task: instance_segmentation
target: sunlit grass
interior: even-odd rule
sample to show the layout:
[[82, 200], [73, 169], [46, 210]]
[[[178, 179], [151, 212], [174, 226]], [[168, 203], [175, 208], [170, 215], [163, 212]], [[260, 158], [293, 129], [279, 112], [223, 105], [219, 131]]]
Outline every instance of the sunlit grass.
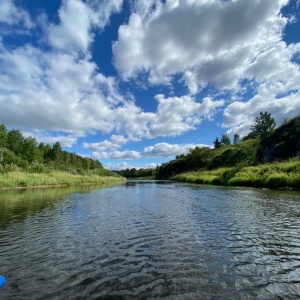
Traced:
[[119, 181], [126, 180], [124, 178], [120, 177], [104, 176], [92, 175], [75, 175], [70, 173], [59, 171], [53, 171], [49, 173], [44, 174], [36, 173], [29, 173], [18, 171], [14, 171], [13, 172], [9, 172], [0, 175], [0, 188], [11, 188], [24, 187], [47, 186], [55, 186], [59, 185], [68, 186], [74, 186], [84, 184], [102, 184], [111, 183]]
[[208, 171], [207, 170], [195, 172], [191, 172], [179, 174], [173, 177], [174, 180], [192, 183], [210, 184], [219, 185], [249, 186], [253, 187], [282, 188], [291, 188], [300, 189], [300, 158], [296, 158], [285, 162], [278, 162], [270, 164], [264, 164], [256, 166], [229, 168], [224, 168]]

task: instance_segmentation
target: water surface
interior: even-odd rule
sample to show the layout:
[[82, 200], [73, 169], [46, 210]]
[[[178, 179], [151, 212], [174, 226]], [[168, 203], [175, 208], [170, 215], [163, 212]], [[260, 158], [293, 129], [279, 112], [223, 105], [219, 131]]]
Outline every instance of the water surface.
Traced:
[[0, 292], [0, 299], [228, 299], [300, 299], [300, 193], [292, 192], [230, 188], [217, 188], [168, 182], [144, 181], [133, 181], [109, 188], [67, 191], [63, 189], [0, 193], [0, 273], [6, 276], [7, 282]]

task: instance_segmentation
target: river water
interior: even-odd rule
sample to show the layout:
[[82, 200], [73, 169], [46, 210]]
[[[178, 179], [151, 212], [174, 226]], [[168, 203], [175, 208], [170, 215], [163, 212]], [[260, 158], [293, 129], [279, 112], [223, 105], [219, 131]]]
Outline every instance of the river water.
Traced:
[[163, 181], [131, 181], [119, 185], [91, 190], [87, 188], [79, 190], [57, 189], [0, 192], [0, 273], [6, 277], [6, 283], [0, 290], [0, 299], [175, 299], [300, 299], [300, 193], [252, 189], [208, 187]]

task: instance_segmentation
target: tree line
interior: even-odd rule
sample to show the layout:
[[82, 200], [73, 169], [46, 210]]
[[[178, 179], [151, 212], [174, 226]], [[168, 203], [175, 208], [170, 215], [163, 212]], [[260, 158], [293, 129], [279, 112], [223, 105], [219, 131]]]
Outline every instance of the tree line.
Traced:
[[75, 153], [72, 153], [62, 150], [61, 144], [57, 141], [53, 145], [42, 143], [44, 142], [38, 143], [36, 139], [30, 136], [23, 136], [19, 130], [14, 129], [8, 130], [4, 124], [0, 124], [0, 171], [4, 172], [19, 168], [28, 171], [42, 173], [48, 170], [58, 170], [67, 171], [74, 174], [82, 174], [89, 171], [99, 175], [111, 175], [115, 173], [104, 169], [102, 164], [97, 160], [86, 157], [83, 157]]

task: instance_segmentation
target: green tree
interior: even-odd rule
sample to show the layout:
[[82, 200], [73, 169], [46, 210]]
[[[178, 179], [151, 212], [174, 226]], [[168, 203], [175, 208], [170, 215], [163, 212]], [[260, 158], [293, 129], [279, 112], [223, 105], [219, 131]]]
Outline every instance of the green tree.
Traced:
[[18, 130], [12, 130], [8, 132], [7, 139], [7, 148], [12, 151], [15, 155], [21, 155], [22, 149], [23, 137], [20, 131]]
[[64, 170], [66, 171], [70, 164], [70, 159], [71, 155], [70, 153], [66, 151], [62, 151], [61, 156], [62, 160], [64, 163]]
[[83, 161], [83, 169], [86, 170], [90, 170], [92, 161], [90, 158], [84, 158]]
[[49, 163], [49, 162], [51, 159], [51, 146], [48, 144], [44, 144], [42, 141], [40, 144], [39, 142], [38, 148], [43, 158], [44, 163]]
[[224, 135], [223, 133], [220, 141], [222, 145], [229, 145], [231, 144], [230, 137], [229, 138], [228, 134], [225, 133]]
[[0, 148], [6, 148], [7, 146], [8, 131], [7, 130], [4, 124], [0, 124]]
[[41, 162], [42, 158], [42, 154], [37, 146], [37, 142], [36, 139], [30, 136], [24, 138], [22, 145], [22, 158], [26, 160], [30, 163], [35, 162]]
[[235, 133], [237, 134], [234, 134], [233, 141], [234, 144], [238, 143], [240, 141], [240, 137], [239, 134]]
[[53, 161], [58, 162], [60, 159], [62, 150], [61, 146], [59, 142], [57, 142], [52, 146], [51, 153], [51, 157]]
[[250, 127], [251, 133], [253, 133], [254, 136], [257, 136], [263, 139], [267, 137], [270, 133], [272, 133], [276, 125], [274, 118], [271, 115], [271, 113], [265, 112], [260, 112], [260, 116], [256, 118], [254, 124]]

